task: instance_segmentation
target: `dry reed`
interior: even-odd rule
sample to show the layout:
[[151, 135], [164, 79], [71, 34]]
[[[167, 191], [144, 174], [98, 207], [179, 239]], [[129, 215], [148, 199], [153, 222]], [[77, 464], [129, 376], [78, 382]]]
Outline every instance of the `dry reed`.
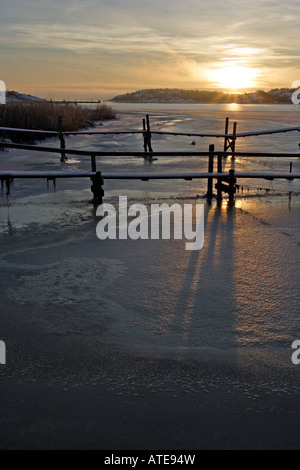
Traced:
[[[117, 118], [115, 112], [108, 105], [100, 105], [95, 109], [84, 107], [65, 104], [57, 104], [50, 102], [27, 103], [17, 102], [10, 102], [5, 105], [0, 105], [0, 126], [3, 127], [52, 131], [58, 131], [59, 116], [62, 118], [62, 130], [71, 132], [85, 128], [94, 126], [97, 121]], [[13, 140], [24, 140], [24, 138], [20, 139], [16, 133], [14, 136], [8, 136]]]

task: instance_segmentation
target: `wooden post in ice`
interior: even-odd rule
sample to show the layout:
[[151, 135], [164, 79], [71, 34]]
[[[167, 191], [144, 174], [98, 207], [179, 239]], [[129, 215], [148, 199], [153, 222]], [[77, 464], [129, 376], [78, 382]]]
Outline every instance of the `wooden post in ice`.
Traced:
[[91, 169], [93, 173], [96, 173], [97, 170], [96, 165], [96, 156], [95, 154], [91, 154]]
[[91, 189], [92, 192], [94, 197], [93, 198], [90, 202], [94, 204], [96, 206], [103, 204], [104, 191], [103, 188], [104, 183], [101, 172], [97, 172], [96, 175], [91, 177], [92, 184]]
[[229, 196], [229, 203], [232, 204], [234, 203], [234, 196], [236, 193], [236, 183], [235, 170], [230, 170], [229, 175], [228, 181], [229, 183], [229, 188], [228, 192]]
[[228, 148], [228, 137], [227, 137], [229, 130], [229, 119], [227, 116], [225, 124], [225, 133], [224, 148], [224, 152], [227, 152]]
[[153, 152], [151, 141], [152, 136], [151, 133], [150, 121], [150, 117], [147, 113], [146, 117], [147, 131], [147, 143], [149, 152]]
[[[147, 143], [147, 137], [146, 124], [146, 120], [144, 117], [143, 122], [143, 132], [144, 130], [143, 134], [144, 144], [144, 150], [146, 154], [148, 152]], [[145, 158], [147, 158], [146, 155]]]
[[[222, 178], [218, 178], [218, 184], [216, 185], [217, 189], [217, 198], [219, 201], [222, 200], [223, 196], [222, 195]], [[220, 155], [218, 155], [218, 167], [217, 171], [218, 173], [222, 173], [223, 171], [223, 157]]]
[[[293, 162], [291, 162], [290, 165], [290, 174], [294, 173], [293, 172]], [[295, 178], [292, 177], [288, 178], [288, 181], [294, 181], [294, 179]]]
[[[232, 147], [232, 152], [235, 152], [236, 146], [236, 140], [237, 136], [236, 138], [237, 132], [237, 122], [234, 123], [233, 131], [233, 135], [232, 144], [231, 149]], [[233, 157], [232, 155], [232, 159], [235, 159], [234, 155]]]
[[[63, 131], [62, 117], [60, 116], [59, 115], [58, 132], [59, 132], [60, 146], [61, 150], [65, 150], [66, 147], [65, 142]], [[63, 163], [67, 161], [66, 153], [62, 152], [60, 161]]]
[[237, 136], [237, 122], [235, 122], [233, 128], [233, 132], [232, 136], [228, 137], [229, 129], [229, 118], [226, 118], [225, 129], [224, 151], [225, 152], [227, 152], [228, 150], [232, 150], [230, 151], [235, 152]]
[[[209, 156], [208, 173], [212, 174], [214, 171], [214, 155], [215, 147], [213, 144], [209, 146]], [[212, 177], [208, 177], [207, 197], [210, 201], [213, 197], [213, 179]]]

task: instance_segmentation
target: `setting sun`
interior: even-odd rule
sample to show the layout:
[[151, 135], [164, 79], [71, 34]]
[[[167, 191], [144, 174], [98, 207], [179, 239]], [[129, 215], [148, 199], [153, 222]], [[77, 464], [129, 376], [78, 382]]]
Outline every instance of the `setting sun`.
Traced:
[[255, 84], [255, 79], [257, 75], [257, 70], [250, 68], [238, 66], [232, 66], [230, 67], [226, 67], [220, 68], [211, 72], [211, 77], [216, 83], [220, 88], [227, 89], [235, 90], [249, 88], [253, 87]]

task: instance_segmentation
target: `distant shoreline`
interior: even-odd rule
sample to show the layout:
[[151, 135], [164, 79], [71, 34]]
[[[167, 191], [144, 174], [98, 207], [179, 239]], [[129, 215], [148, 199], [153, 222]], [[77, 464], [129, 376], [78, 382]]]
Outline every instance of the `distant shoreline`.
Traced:
[[268, 91], [259, 90], [249, 93], [226, 93], [222, 91], [209, 91], [177, 89], [147, 89], [116, 96], [110, 100], [111, 102], [130, 103], [159, 103], [208, 104], [226, 104], [230, 103], [245, 104], [287, 104], [292, 102], [292, 96], [295, 91], [294, 89], [285, 89], [275, 89]]
[[150, 104], [161, 104], [165, 105], [172, 104], [185, 104], [190, 105], [195, 104], [210, 105], [225, 104], [229, 105], [232, 104], [249, 105], [253, 106], [262, 105], [267, 105], [265, 106], [272, 105], [276, 106], [281, 105], [291, 105], [291, 101], [283, 102], [279, 103], [273, 102], [275, 103], [240, 103], [236, 101], [231, 101], [233, 102], [227, 101], [214, 102], [196, 101], [175, 101], [177, 100], [171, 101], [116, 101], [112, 100], [105, 100], [105, 103], [122, 104], [141, 104], [145, 105]]

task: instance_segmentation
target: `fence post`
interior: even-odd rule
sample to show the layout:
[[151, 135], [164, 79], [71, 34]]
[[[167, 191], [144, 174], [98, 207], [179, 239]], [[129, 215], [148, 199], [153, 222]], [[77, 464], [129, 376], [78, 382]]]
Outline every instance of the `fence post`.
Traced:
[[227, 137], [229, 130], [229, 119], [227, 116], [225, 126], [225, 135], [226, 135], [224, 143], [224, 152], [227, 152], [228, 148], [228, 137]]
[[[59, 132], [60, 146], [61, 150], [65, 150], [66, 147], [65, 142], [63, 131], [63, 127], [62, 118], [63, 117], [59, 116], [58, 131]], [[62, 151], [60, 161], [63, 163], [67, 161], [68, 160], [65, 153], [63, 152]]]
[[[290, 165], [290, 174], [294, 173], [293, 172], [293, 162], [291, 162]], [[294, 181], [294, 179], [295, 178], [292, 177], [288, 178], [288, 181]]]
[[[146, 124], [146, 120], [144, 117], [143, 122], [143, 128], [144, 134], [143, 132], [144, 146], [144, 150], [146, 154], [148, 150], [147, 147], [147, 137]], [[146, 155], [145, 158], [147, 158]]]
[[[222, 178], [218, 178], [217, 191], [217, 198], [220, 202], [221, 201], [223, 197], [222, 192]], [[222, 159], [223, 159], [222, 155], [218, 155], [218, 173], [223, 173], [223, 163]]]
[[229, 176], [228, 180], [229, 184], [229, 191], [228, 189], [229, 197], [229, 203], [234, 203], [234, 196], [236, 193], [236, 185], [235, 170], [230, 170], [229, 172]]
[[[231, 149], [232, 147], [232, 151], [234, 154], [236, 147], [236, 143], [237, 127], [237, 122], [234, 123], [233, 132], [233, 137], [232, 144]], [[233, 161], [235, 158], [233, 155], [232, 157]]]
[[97, 170], [96, 165], [96, 156], [95, 154], [91, 154], [91, 169], [93, 173], [96, 173]]
[[150, 118], [149, 114], [146, 115], [147, 131], [147, 141], [149, 152], [153, 152], [153, 150], [151, 142], [152, 135], [151, 135]]
[[[213, 144], [209, 146], [209, 158], [208, 173], [210, 173], [210, 174], [214, 172], [214, 154], [215, 148], [214, 144]], [[211, 200], [213, 197], [213, 179], [212, 177], [208, 177], [207, 197], [207, 198]]]
[[95, 206], [103, 204], [104, 191], [103, 188], [104, 183], [101, 172], [97, 172], [96, 175], [91, 177], [92, 184], [91, 188], [94, 198], [89, 202], [94, 204]]

